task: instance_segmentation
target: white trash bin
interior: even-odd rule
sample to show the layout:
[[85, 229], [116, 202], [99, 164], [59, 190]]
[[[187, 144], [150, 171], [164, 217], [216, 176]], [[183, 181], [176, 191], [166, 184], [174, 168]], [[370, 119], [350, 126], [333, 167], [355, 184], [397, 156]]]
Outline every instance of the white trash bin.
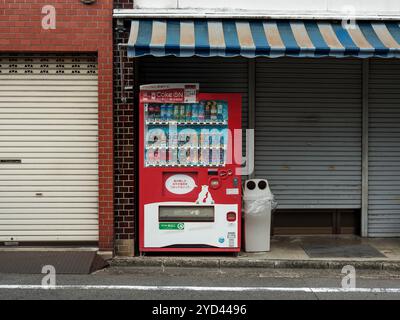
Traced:
[[261, 179], [252, 179], [245, 182], [243, 195], [245, 220], [245, 252], [263, 252], [270, 251], [271, 218], [272, 206], [275, 206], [274, 196], [271, 191], [267, 180]]

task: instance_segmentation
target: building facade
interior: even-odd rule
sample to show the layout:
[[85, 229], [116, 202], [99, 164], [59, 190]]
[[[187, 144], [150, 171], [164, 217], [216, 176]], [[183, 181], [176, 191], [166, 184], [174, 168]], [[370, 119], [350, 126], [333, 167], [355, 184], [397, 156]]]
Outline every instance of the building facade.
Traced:
[[75, 0], [0, 1], [0, 79], [1, 85], [0, 116], [0, 241], [5, 243], [60, 244], [91, 244], [103, 251], [112, 251], [114, 242], [113, 189], [113, 91], [112, 12], [113, 4], [111, 0], [84, 1]]
[[120, 255], [137, 255], [138, 223], [138, 90], [140, 85], [154, 83], [200, 83], [200, 92], [219, 93], [240, 93], [242, 97], [242, 127], [255, 130], [254, 147], [244, 144], [246, 154], [254, 154], [247, 164], [255, 168], [250, 177], [267, 178], [279, 204], [273, 219], [273, 234], [352, 234], [374, 237], [400, 237], [400, 124], [400, 62], [399, 1], [387, 0], [377, 4], [373, 1], [256, 1], [203, 1], [200, 9], [197, 1], [155, 0], [51, 1], [33, 0], [22, 3], [3, 2], [0, 6], [0, 115], [0, 243], [61, 244], [89, 244]]
[[372, 237], [400, 237], [400, 208], [398, 200], [400, 184], [399, 168], [399, 114], [400, 90], [399, 61], [400, 37], [398, 3], [390, 0], [377, 4], [373, 1], [325, 1], [316, 3], [312, 1], [250, 1], [245, 4], [241, 1], [205, 1], [200, 5], [194, 1], [121, 1], [115, 1], [114, 20], [114, 84], [115, 167], [115, 195], [116, 243], [117, 253], [130, 255], [134, 253], [137, 221], [137, 145], [138, 87], [143, 84], [158, 83], [199, 83], [201, 92], [241, 92], [243, 99], [243, 128], [255, 129], [255, 147], [246, 151], [254, 154], [254, 171], [250, 176], [268, 179], [278, 202], [278, 207], [273, 219], [273, 234], [353, 234]]

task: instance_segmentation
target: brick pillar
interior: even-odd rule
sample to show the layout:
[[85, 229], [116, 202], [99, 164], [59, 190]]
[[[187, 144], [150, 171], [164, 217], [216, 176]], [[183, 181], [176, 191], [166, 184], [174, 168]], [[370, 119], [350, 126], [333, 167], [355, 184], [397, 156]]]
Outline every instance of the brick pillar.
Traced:
[[[135, 149], [137, 138], [135, 132], [136, 125], [133, 93], [134, 79], [134, 63], [133, 59], [128, 59], [125, 47], [118, 48], [118, 43], [127, 43], [129, 35], [129, 27], [124, 30], [117, 28], [117, 22], [114, 22], [114, 120], [114, 184], [114, 194], [115, 198], [114, 202], [115, 224], [115, 250], [117, 255], [126, 256], [130, 256], [134, 255], [135, 204], [136, 198], [135, 182], [136, 178], [135, 169], [135, 160], [137, 156]], [[124, 97], [127, 100], [122, 99], [120, 53], [123, 57], [123, 61], [122, 65], [124, 78]]]

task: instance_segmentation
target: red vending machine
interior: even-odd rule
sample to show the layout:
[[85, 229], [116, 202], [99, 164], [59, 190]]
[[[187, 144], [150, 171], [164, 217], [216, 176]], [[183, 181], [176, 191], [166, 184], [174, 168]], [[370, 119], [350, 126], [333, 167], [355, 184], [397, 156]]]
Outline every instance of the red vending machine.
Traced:
[[241, 179], [240, 172], [242, 147], [241, 140], [241, 113], [241, 94], [215, 94], [199, 93], [199, 86], [195, 84], [157, 84], [140, 86], [140, 164], [139, 168], [140, 248], [141, 252], [161, 251], [212, 252], [240, 252], [241, 234]]

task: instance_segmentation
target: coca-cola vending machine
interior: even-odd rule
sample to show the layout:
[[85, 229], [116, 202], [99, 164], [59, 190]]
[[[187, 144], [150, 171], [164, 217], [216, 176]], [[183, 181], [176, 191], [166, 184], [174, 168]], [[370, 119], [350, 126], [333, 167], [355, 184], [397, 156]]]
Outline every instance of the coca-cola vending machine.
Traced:
[[241, 117], [241, 94], [217, 94], [199, 93], [199, 84], [156, 84], [140, 86], [140, 133], [139, 196], [140, 252], [163, 251], [183, 251], [236, 252], [240, 251], [241, 235], [241, 179], [240, 172], [242, 147], [241, 140]]

